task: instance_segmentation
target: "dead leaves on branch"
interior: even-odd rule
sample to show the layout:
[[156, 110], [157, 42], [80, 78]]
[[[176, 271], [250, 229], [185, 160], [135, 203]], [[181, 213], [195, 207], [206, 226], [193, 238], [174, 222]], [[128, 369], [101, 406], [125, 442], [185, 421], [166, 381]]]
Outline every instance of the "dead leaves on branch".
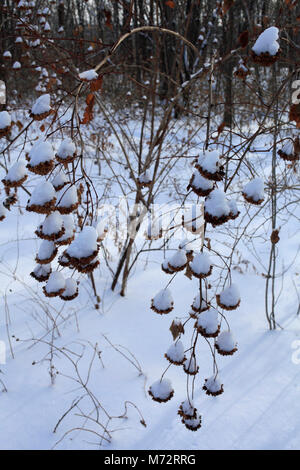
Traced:
[[86, 105], [87, 105], [85, 109], [83, 119], [81, 122], [81, 124], [89, 124], [90, 122], [93, 118], [93, 109], [95, 102], [95, 97], [93, 93], [89, 93], [86, 98]]

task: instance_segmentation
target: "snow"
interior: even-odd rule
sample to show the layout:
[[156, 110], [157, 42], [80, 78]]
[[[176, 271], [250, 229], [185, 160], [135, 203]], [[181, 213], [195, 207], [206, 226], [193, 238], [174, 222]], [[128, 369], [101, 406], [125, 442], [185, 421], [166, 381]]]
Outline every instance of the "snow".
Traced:
[[154, 397], [164, 400], [168, 398], [173, 391], [172, 385], [170, 380], [166, 378], [161, 379], [163, 380], [158, 380], [151, 385], [149, 390], [151, 391]]
[[220, 217], [229, 215], [230, 211], [230, 207], [226, 199], [226, 196], [224, 192], [220, 189], [214, 189], [205, 200], [205, 211], [215, 217]]
[[171, 361], [176, 362], [182, 362], [184, 358], [184, 347], [182, 341], [181, 342], [180, 340], [175, 343], [172, 344], [168, 349], [166, 354]]
[[225, 289], [220, 295], [220, 303], [228, 307], [233, 307], [237, 305], [240, 301], [240, 295], [239, 290], [236, 284], [232, 284], [232, 285]]
[[173, 304], [173, 300], [172, 295], [170, 289], [162, 289], [153, 299], [153, 306], [158, 310], [163, 311], [167, 310], [171, 308]]
[[39, 248], [38, 253], [38, 260], [40, 260], [40, 261], [49, 259], [52, 255], [55, 249], [55, 245], [52, 241], [44, 240], [43, 240]]
[[195, 409], [193, 401], [186, 400], [182, 402], [180, 406], [181, 410], [186, 416], [190, 416], [191, 417], [194, 415]]
[[210, 392], [215, 393], [221, 390], [222, 385], [218, 377], [213, 376], [205, 380], [205, 386]]
[[141, 184], [149, 184], [152, 180], [150, 173], [147, 169], [143, 174], [140, 175], [138, 179]]
[[79, 76], [80, 80], [90, 81], [95, 80], [98, 78], [98, 74], [97, 73], [94, 69], [91, 69], [80, 73]]
[[218, 327], [218, 312], [214, 309], [210, 309], [206, 311], [205, 311], [198, 316], [197, 322], [197, 326], [200, 327], [205, 330], [206, 333], [211, 334], [215, 333], [217, 331]]
[[49, 293], [59, 292], [61, 289], [65, 289], [65, 280], [63, 275], [61, 272], [55, 271], [50, 274], [49, 278], [45, 287], [46, 291]]
[[179, 249], [184, 250], [188, 253], [193, 252], [194, 248], [194, 244], [193, 240], [189, 240], [186, 238], [181, 241], [178, 246]]
[[230, 213], [233, 217], [234, 216], [238, 215], [239, 212], [236, 201], [234, 199], [230, 199], [229, 201], [228, 199], [228, 204], [230, 209]]
[[264, 181], [260, 178], [255, 178], [245, 185], [243, 189], [243, 193], [248, 197], [254, 200], [255, 201], [263, 200], [264, 198]]
[[77, 282], [72, 278], [67, 278], [65, 281], [65, 287], [64, 294], [63, 292], [64, 297], [70, 297], [76, 294], [77, 290]]
[[196, 294], [198, 295], [194, 298], [192, 305], [192, 308], [196, 310], [200, 310], [205, 309], [207, 308], [207, 304], [203, 298], [201, 304], [201, 309], [200, 306], [200, 294]]
[[57, 154], [61, 159], [65, 159], [68, 157], [72, 157], [76, 152], [76, 147], [74, 143], [71, 139], [64, 139], [60, 145], [58, 151], [57, 150]]
[[25, 161], [19, 160], [21, 161], [16, 161], [8, 171], [5, 177], [5, 180], [8, 181], [12, 182], [16, 182], [20, 180], [26, 176], [27, 172]]
[[48, 142], [39, 141], [33, 146], [29, 153], [30, 163], [30, 165], [34, 167], [41, 163], [48, 162], [54, 160], [54, 151], [52, 145]]
[[212, 265], [212, 263], [210, 258], [207, 254], [201, 253], [197, 253], [199, 254], [194, 255], [194, 259], [190, 262], [190, 267], [194, 273], [198, 274], [208, 274]]
[[214, 185], [214, 182], [203, 177], [199, 172], [200, 171], [195, 171], [193, 174], [193, 183], [192, 181], [193, 187], [194, 187], [198, 189], [202, 189], [203, 191], [212, 190]]
[[209, 173], [213, 174], [217, 172], [219, 169], [219, 152], [215, 150], [213, 150], [201, 155], [198, 159], [198, 163], [201, 167], [201, 168]]
[[171, 267], [171, 269], [181, 268], [185, 266], [187, 262], [187, 259], [186, 254], [184, 250], [178, 249], [169, 260], [169, 264]]
[[227, 352], [232, 350], [235, 349], [236, 345], [235, 339], [230, 331], [224, 331], [220, 333], [216, 341], [216, 343], [219, 347], [222, 350]]
[[51, 110], [50, 101], [50, 96], [49, 94], [45, 94], [43, 95], [42, 95], [37, 99], [33, 105], [31, 110], [32, 114], [37, 115], [39, 115], [50, 111]]
[[65, 229], [65, 231], [64, 235], [57, 240], [57, 242], [61, 242], [65, 240], [67, 240], [73, 236], [75, 229], [74, 220], [72, 214], [67, 214], [62, 216], [63, 218], [63, 225]]
[[11, 124], [11, 118], [8, 112], [6, 111], [1, 111], [0, 114], [0, 129], [4, 129], [8, 128]]
[[65, 208], [70, 208], [70, 207], [78, 202], [78, 198], [77, 189], [73, 184], [66, 189], [65, 187], [60, 191], [58, 197], [57, 195], [58, 207]]
[[198, 369], [197, 362], [195, 356], [191, 356], [185, 359], [183, 366], [185, 371], [187, 371], [191, 374], [193, 374], [197, 373]]
[[63, 224], [63, 219], [59, 212], [55, 211], [46, 217], [46, 218], [42, 225], [42, 232], [46, 235], [50, 235], [55, 234], [61, 231]]
[[34, 205], [43, 205], [48, 202], [52, 201], [55, 197], [56, 194], [53, 185], [48, 181], [44, 181], [46, 182], [40, 183], [34, 188], [29, 201], [29, 206]]
[[287, 155], [293, 155], [294, 153], [294, 142], [291, 140], [286, 140], [282, 148], [282, 152]]
[[72, 257], [77, 258], [85, 258], [91, 256], [97, 249], [97, 232], [95, 228], [90, 226], [85, 226], [81, 232], [77, 235], [75, 239], [67, 249], [67, 254]]
[[68, 182], [68, 178], [66, 174], [65, 174], [61, 169], [53, 179], [52, 181], [52, 185], [56, 188], [58, 188], [64, 185]]
[[255, 53], [255, 54], [259, 55], [263, 53], [268, 53], [273, 56], [276, 55], [279, 49], [279, 43], [277, 42], [279, 38], [279, 30], [278, 28], [273, 26], [267, 29], [262, 33], [260, 35], [256, 41], [252, 49]]
[[37, 264], [34, 269], [33, 271], [36, 275], [40, 276], [44, 276], [49, 274], [51, 271], [51, 264]]

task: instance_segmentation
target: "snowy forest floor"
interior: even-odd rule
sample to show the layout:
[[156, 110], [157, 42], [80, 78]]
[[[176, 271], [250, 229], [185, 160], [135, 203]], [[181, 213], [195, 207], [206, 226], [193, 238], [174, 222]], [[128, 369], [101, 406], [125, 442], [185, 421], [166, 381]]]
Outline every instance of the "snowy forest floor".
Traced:
[[[95, 310], [92, 289], [87, 279], [82, 280], [79, 298], [66, 304], [59, 300], [46, 301], [39, 285], [28, 275], [34, 266], [34, 258], [38, 244], [33, 235], [37, 222], [36, 216], [29, 214], [23, 219], [14, 212], [1, 224], [0, 243], [1, 263], [0, 267], [1, 311], [0, 339], [6, 343], [7, 351], [6, 363], [0, 366], [0, 377], [8, 390], [0, 395], [1, 449], [88, 449], [92, 448], [129, 449], [300, 449], [300, 365], [297, 360], [296, 340], [300, 339], [300, 317], [296, 317], [297, 299], [292, 280], [296, 278], [299, 271], [299, 257], [285, 277], [281, 296], [276, 309], [278, 322], [282, 328], [272, 332], [268, 331], [264, 310], [265, 278], [250, 269], [234, 272], [234, 279], [239, 285], [242, 301], [239, 309], [227, 315], [238, 344], [238, 352], [232, 357], [219, 357], [220, 375], [226, 393], [216, 398], [206, 396], [202, 388], [204, 379], [211, 376], [212, 359], [206, 342], [200, 344], [200, 371], [196, 381], [195, 405], [202, 416], [202, 428], [193, 434], [183, 426], [177, 413], [178, 406], [185, 398], [186, 376], [180, 368], [173, 367], [167, 372], [175, 390], [174, 399], [162, 405], [153, 402], [147, 392], [150, 384], [159, 378], [166, 365], [165, 353], [172, 340], [169, 328], [172, 317], [186, 315], [197, 291], [198, 282], [182, 276], [175, 278], [171, 288], [174, 294], [175, 312], [162, 318], [150, 310], [151, 299], [170, 279], [159, 269], [164, 254], [155, 252], [140, 258], [130, 280], [126, 297], [122, 298], [110, 290], [110, 274], [103, 260], [95, 275], [97, 288], [101, 297], [100, 310]], [[112, 417], [124, 415], [124, 402], [131, 401], [135, 406], [128, 404], [128, 418], [110, 419], [101, 411], [101, 423], [107, 424], [112, 436], [111, 443], [99, 439], [95, 432], [102, 434], [104, 430], [86, 417], [93, 411], [92, 400], [74, 380], [76, 374], [73, 365], [64, 352], [75, 360], [76, 354], [83, 354], [78, 368], [84, 379], [89, 376], [88, 388]], [[297, 229], [293, 221], [284, 226], [278, 246], [286, 266], [293, 261], [298, 248]], [[51, 354], [47, 329], [51, 324], [50, 316], [56, 317], [60, 335], [55, 340], [55, 347], [65, 349], [53, 351], [53, 362], [48, 362]], [[267, 260], [268, 248], [262, 243], [256, 247], [263, 260]], [[84, 395], [77, 407], [74, 407], [59, 424], [54, 434], [53, 429], [67, 410]], [[239, 250], [254, 264], [258, 264], [244, 244]], [[55, 383], [51, 385], [49, 370], [51, 364], [56, 374]], [[98, 350], [89, 374], [89, 369], [96, 343]], [[191, 167], [181, 169], [189, 180]], [[147, 426], [141, 425], [139, 409]], [[8, 342], [8, 336], [12, 343], [13, 359]], [[119, 349], [113, 348], [108, 340]]]

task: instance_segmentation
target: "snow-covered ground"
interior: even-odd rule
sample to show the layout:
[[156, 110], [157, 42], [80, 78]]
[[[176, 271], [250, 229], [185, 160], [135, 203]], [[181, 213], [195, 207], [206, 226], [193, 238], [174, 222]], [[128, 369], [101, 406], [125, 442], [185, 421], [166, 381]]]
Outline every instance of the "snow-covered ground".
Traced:
[[[160, 377], [167, 364], [164, 354], [172, 342], [169, 327], [174, 317], [186, 317], [198, 287], [197, 279], [190, 280], [180, 273], [171, 285], [175, 306], [173, 313], [161, 317], [150, 310], [151, 299], [170, 279], [160, 270], [164, 252], [150, 252], [141, 256], [131, 277], [125, 299], [110, 290], [111, 275], [103, 259], [95, 274], [97, 290], [101, 298], [99, 309], [93, 308], [96, 302], [89, 280], [82, 278], [79, 297], [71, 302], [45, 298], [39, 285], [30, 276], [38, 246], [34, 233], [38, 224], [36, 214], [27, 214], [22, 218], [13, 210], [1, 224], [0, 241], [0, 291], [2, 295], [1, 308], [0, 339], [6, 343], [6, 363], [0, 366], [0, 378], [7, 390], [1, 393], [0, 419], [2, 424], [0, 434], [0, 449], [87, 449], [93, 448], [124, 449], [300, 449], [300, 359], [300, 317], [296, 316], [298, 305], [294, 283], [299, 290], [299, 256], [295, 259], [299, 242], [294, 220], [282, 227], [278, 247], [285, 266], [295, 261], [284, 279], [282, 292], [276, 308], [277, 320], [283, 329], [268, 331], [264, 310], [265, 280], [259, 273], [265, 272], [257, 257], [266, 265], [270, 247], [259, 238], [254, 253], [248, 240], [238, 246], [238, 253], [244, 255], [234, 262], [233, 279], [239, 286], [242, 301], [239, 309], [228, 313], [227, 317], [238, 344], [238, 352], [232, 357], [217, 357], [225, 393], [217, 397], [208, 397], [202, 389], [204, 379], [211, 376], [212, 358], [205, 340], [199, 343], [200, 370], [195, 383], [195, 404], [202, 417], [202, 428], [193, 434], [184, 427], [177, 413], [178, 407], [185, 398], [186, 376], [181, 367], [172, 366], [167, 372], [176, 394], [167, 404], [156, 404], [147, 393], [150, 384]], [[176, 172], [177, 179], [189, 180], [192, 173], [191, 167], [186, 165]], [[110, 433], [111, 443], [100, 437], [108, 437], [101, 426], [92, 420], [98, 418], [93, 410], [99, 400], [99, 420]], [[219, 242], [230, 241], [230, 235], [220, 229]], [[54, 349], [50, 344], [52, 336], [46, 333], [55, 321], [54, 332]], [[241, 206], [241, 219], [246, 210]], [[122, 417], [127, 408], [126, 418]]]

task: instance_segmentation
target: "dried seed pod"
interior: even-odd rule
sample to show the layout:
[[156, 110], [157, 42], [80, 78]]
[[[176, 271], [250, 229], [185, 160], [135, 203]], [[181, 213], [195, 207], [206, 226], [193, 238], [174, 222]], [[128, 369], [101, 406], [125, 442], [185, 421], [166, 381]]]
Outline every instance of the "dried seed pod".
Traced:
[[30, 274], [33, 278], [39, 282], [44, 282], [48, 280], [50, 275], [52, 271], [51, 265], [49, 264], [42, 264], [44, 265], [37, 264], [37, 265], [34, 269]]
[[215, 345], [216, 349], [220, 355], [226, 356], [233, 355], [237, 350], [237, 346], [235, 341], [230, 331], [223, 331], [225, 332], [221, 332], [216, 341]]
[[65, 301], [70, 301], [74, 299], [78, 296], [78, 284], [75, 280], [71, 278], [67, 278], [65, 281], [65, 289], [61, 295], [60, 293], [60, 298]]
[[59, 272], [56, 271], [51, 273], [47, 283], [43, 288], [43, 290], [44, 294], [48, 297], [52, 297], [61, 296], [65, 290], [66, 288], [66, 284], [63, 275]]
[[203, 387], [203, 390], [205, 390], [207, 395], [213, 396], [217, 396], [223, 393], [224, 391], [223, 386], [220, 382], [216, 376], [213, 376], [205, 380], [205, 383]]
[[151, 304], [151, 309], [157, 313], [162, 315], [170, 313], [173, 310], [174, 306], [174, 301], [173, 303], [172, 295], [169, 289], [163, 289], [152, 299]]
[[185, 361], [184, 348], [182, 343], [180, 340], [171, 345], [165, 355], [165, 357], [171, 364], [178, 365], [183, 365], [184, 361]]
[[154, 401], [156, 401], [160, 403], [164, 403], [170, 400], [174, 395], [174, 391], [171, 384], [170, 380], [165, 378], [160, 380], [159, 380], [152, 384], [150, 387], [148, 392]]
[[241, 301], [239, 291], [236, 285], [234, 284], [233, 284], [227, 288], [220, 294], [216, 294], [216, 299], [218, 306], [228, 311], [237, 309], [239, 306]]
[[195, 255], [193, 260], [189, 264], [190, 269], [194, 277], [201, 279], [205, 278], [211, 275], [213, 267], [209, 256], [203, 253], [198, 253], [200, 254]]
[[52, 110], [50, 104], [50, 97], [49, 93], [44, 95], [40, 96], [35, 102], [30, 112], [30, 117], [36, 121], [40, 121], [44, 119], [49, 116], [52, 112]]

